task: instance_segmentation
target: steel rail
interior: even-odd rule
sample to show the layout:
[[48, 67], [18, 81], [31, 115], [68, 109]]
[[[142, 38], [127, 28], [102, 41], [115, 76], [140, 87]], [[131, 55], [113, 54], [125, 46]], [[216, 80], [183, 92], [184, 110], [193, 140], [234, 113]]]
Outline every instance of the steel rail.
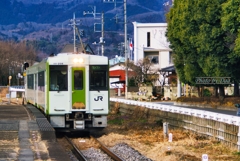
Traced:
[[92, 136], [90, 137], [95, 140], [100, 146], [100, 149], [110, 156], [114, 161], [124, 161], [124, 159], [123, 159], [109, 149], [102, 143], [98, 140]]
[[66, 136], [65, 137], [66, 139], [72, 147], [71, 151], [72, 151], [75, 156], [76, 156], [78, 160], [83, 161], [87, 161], [87, 160], [80, 150], [76, 147], [72, 141]]

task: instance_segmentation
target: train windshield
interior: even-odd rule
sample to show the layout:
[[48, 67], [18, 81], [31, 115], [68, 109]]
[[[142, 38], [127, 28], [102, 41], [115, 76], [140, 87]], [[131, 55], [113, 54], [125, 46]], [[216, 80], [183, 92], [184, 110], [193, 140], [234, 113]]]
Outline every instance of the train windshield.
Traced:
[[68, 91], [68, 83], [67, 79], [68, 79], [67, 65], [50, 65], [50, 78], [49, 82], [50, 80], [50, 85], [49, 90], [52, 91]]
[[88, 88], [92, 91], [97, 90], [97, 91], [102, 90], [108, 90], [108, 65], [90, 65], [90, 88]]

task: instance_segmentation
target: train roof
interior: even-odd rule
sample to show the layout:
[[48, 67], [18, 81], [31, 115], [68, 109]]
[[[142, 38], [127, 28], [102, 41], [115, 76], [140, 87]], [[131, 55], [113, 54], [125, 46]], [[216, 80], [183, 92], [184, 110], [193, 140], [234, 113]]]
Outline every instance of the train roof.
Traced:
[[[95, 55], [83, 54], [63, 53], [59, 53], [59, 54], [53, 56], [49, 56], [49, 57], [44, 59], [40, 62], [39, 63], [35, 63], [27, 69], [28, 72], [26, 73], [32, 73], [36, 71], [42, 71], [46, 69], [46, 64], [53, 65], [69, 65], [74, 66], [97, 65], [107, 65], [108, 63], [108, 57], [104, 56]], [[74, 62], [76, 58], [77, 62]], [[80, 60], [82, 61], [79, 61]]]
[[74, 65], [74, 59], [81, 59], [83, 60], [82, 64], [104, 64], [108, 63], [108, 57], [104, 56], [94, 55], [87, 54], [81, 53], [83, 54], [66, 53], [59, 53], [59, 54], [52, 56], [51, 56], [47, 58], [47, 63], [48, 61], [49, 65], [61, 64], [72, 65], [70, 64]]

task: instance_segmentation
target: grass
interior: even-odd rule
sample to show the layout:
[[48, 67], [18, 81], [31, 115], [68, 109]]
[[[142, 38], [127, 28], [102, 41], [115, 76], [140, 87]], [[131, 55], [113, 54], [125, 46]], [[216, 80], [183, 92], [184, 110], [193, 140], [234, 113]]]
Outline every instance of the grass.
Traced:
[[117, 125], [122, 125], [124, 123], [121, 121], [124, 121], [120, 118], [115, 118], [111, 120], [108, 120], [108, 124]]

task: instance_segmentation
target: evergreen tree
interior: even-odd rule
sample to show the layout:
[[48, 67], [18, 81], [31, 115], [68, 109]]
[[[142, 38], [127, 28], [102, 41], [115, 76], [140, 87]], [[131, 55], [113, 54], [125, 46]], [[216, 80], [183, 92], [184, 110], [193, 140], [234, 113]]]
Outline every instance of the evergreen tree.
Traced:
[[228, 61], [231, 65], [229, 69], [229, 73], [230, 75], [234, 80], [234, 95], [239, 95], [240, 70], [240, 44], [240, 34], [239, 30], [240, 22], [240, 9], [239, 11], [240, 0], [229, 0], [223, 4], [222, 7], [223, 9], [221, 21], [222, 23], [222, 29], [225, 31], [226, 35], [225, 41], [226, 41], [225, 45], [229, 48], [230, 52], [228, 56]]
[[[204, 76], [209, 77], [227, 77], [231, 76], [231, 69], [232, 65], [229, 61], [230, 50], [228, 46], [226, 46], [226, 31], [223, 30], [221, 22], [222, 4], [227, 0], [200, 0], [196, 1], [186, 0], [175, 0], [174, 5], [171, 9], [167, 16], [168, 27], [166, 35], [171, 44], [171, 48], [175, 54], [175, 58], [174, 61], [178, 76], [179, 76], [181, 81], [193, 85], [195, 84], [195, 78]], [[224, 96], [224, 86], [219, 85], [220, 95]]]

